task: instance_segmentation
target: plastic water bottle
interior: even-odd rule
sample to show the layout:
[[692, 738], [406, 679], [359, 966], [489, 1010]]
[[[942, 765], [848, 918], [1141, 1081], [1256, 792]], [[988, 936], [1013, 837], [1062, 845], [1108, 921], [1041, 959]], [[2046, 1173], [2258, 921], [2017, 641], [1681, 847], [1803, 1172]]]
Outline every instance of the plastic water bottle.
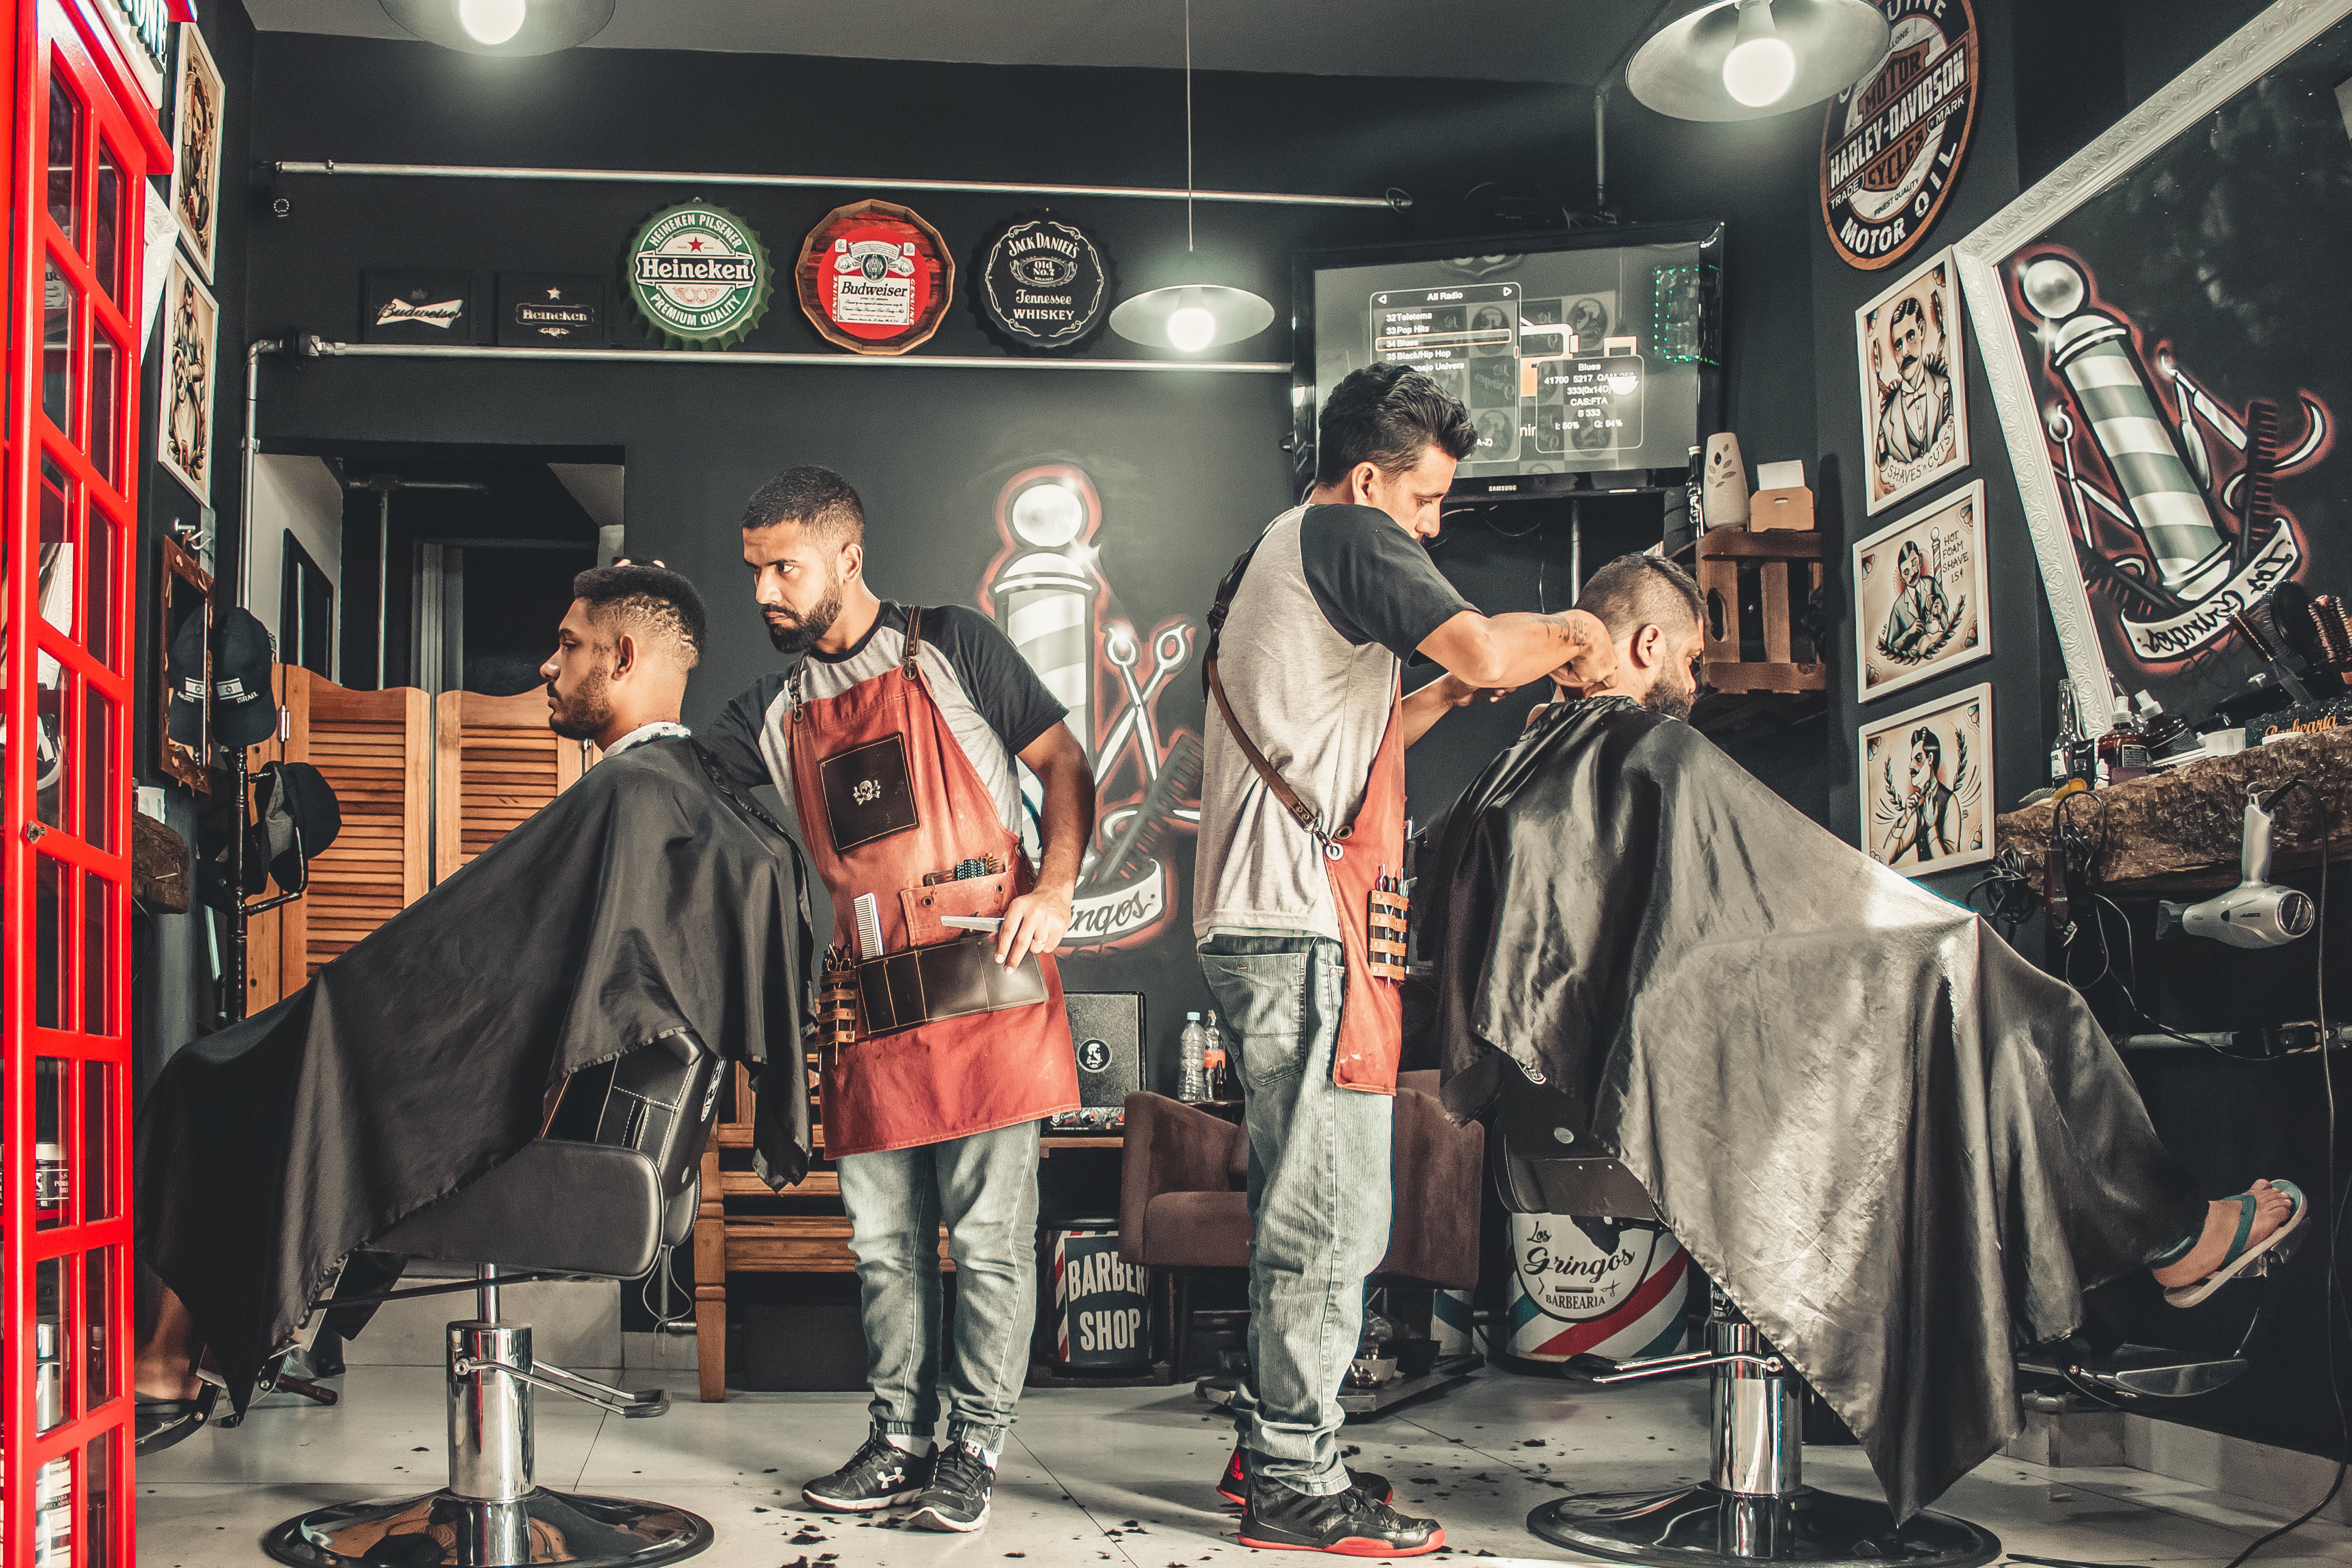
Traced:
[[1202, 1101], [1209, 1098], [1205, 1067], [1206, 1035], [1197, 1012], [1187, 1012], [1185, 1024], [1180, 1037], [1180, 1080], [1179, 1098], [1187, 1103]]
[[1213, 1010], [1206, 1014], [1203, 1028], [1204, 1045], [1204, 1073], [1208, 1086], [1208, 1099], [1223, 1100], [1233, 1097], [1228, 1077], [1228, 1060], [1225, 1047]]

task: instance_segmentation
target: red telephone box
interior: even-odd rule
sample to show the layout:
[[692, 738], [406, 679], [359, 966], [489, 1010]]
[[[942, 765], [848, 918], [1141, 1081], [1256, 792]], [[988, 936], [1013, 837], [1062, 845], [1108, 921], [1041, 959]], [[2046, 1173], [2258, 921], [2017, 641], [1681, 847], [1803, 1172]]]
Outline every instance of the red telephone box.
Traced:
[[129, 919], [136, 488], [147, 447], [139, 433], [139, 322], [146, 180], [170, 164], [154, 110], [100, 8], [117, 0], [0, 0], [12, 111], [1, 127], [9, 222], [5, 489], [0, 489], [0, 1568], [131, 1568], [134, 1561], [131, 1373], [134, 1347], [130, 1184]]

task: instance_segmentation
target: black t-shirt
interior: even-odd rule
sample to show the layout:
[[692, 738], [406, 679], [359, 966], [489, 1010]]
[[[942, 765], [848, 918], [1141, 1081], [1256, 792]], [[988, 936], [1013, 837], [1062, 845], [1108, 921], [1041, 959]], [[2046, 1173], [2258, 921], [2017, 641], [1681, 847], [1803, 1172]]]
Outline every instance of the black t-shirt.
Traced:
[[1403, 660], [1412, 660], [1421, 642], [1454, 616], [1474, 608], [1438, 571], [1423, 542], [1380, 510], [1357, 504], [1310, 505], [1301, 522], [1299, 544], [1302, 569], [1314, 600], [1334, 629], [1353, 647], [1378, 644]]

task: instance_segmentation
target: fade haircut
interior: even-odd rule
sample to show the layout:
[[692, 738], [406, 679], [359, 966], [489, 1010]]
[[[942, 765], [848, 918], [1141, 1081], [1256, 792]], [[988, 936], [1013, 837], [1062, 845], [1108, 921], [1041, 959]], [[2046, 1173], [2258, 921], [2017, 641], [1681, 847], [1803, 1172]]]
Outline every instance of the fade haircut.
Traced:
[[747, 505], [740, 526], [747, 531], [763, 529], [785, 522], [799, 523], [811, 537], [830, 543], [862, 543], [864, 518], [861, 500], [856, 491], [835, 472], [819, 466], [803, 464], [782, 471], [755, 492]]
[[1359, 464], [1370, 462], [1389, 478], [1415, 466], [1426, 447], [1434, 446], [1458, 461], [1474, 450], [1478, 437], [1465, 406], [1425, 374], [1403, 364], [1383, 363], [1348, 374], [1333, 389], [1319, 417], [1316, 481], [1319, 485], [1338, 484]]
[[1705, 600], [1696, 581], [1684, 568], [1662, 557], [1635, 553], [1621, 555], [1597, 570], [1586, 582], [1574, 604], [1607, 625], [1612, 641], [1622, 641], [1646, 625], [1657, 625], [1671, 634], [1687, 627], [1704, 626]]
[[685, 576], [661, 567], [632, 564], [593, 568], [576, 574], [572, 587], [574, 598], [586, 604], [589, 623], [609, 635], [616, 623], [670, 653], [690, 670], [698, 664], [707, 636], [706, 610], [698, 591]]

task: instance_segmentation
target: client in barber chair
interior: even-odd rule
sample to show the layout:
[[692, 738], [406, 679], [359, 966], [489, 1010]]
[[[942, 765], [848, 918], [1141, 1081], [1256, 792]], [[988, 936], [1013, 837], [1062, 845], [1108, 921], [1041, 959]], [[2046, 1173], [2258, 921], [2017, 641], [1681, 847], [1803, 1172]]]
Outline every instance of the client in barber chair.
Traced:
[[[141, 1109], [136, 1153], [138, 1252], [162, 1284], [155, 1331], [141, 1347], [136, 1371], [142, 1450], [169, 1445], [202, 1425], [223, 1387], [242, 1411], [259, 1370], [284, 1352], [341, 1265], [363, 1259], [377, 1290], [392, 1282], [366, 1246], [412, 1213], [470, 1184], [542, 1132], [557, 1092], [571, 1075], [682, 1034], [727, 1057], [801, 1073], [801, 1017], [810, 952], [804, 878], [796, 847], [763, 810], [725, 782], [678, 719], [686, 684], [705, 640], [705, 609], [690, 582], [658, 566], [622, 565], [581, 573], [544, 676], [551, 730], [601, 746], [604, 758], [562, 795], [267, 1012], [184, 1047], [169, 1061]], [[810, 1144], [803, 1095], [760, 1095], [756, 1168], [779, 1186], [805, 1173]]]
[[2018, 1423], [2012, 1351], [2075, 1332], [2084, 1289], [2147, 1268], [2175, 1305], [2192, 1305], [2268, 1254], [2283, 1257], [2305, 1213], [2304, 1194], [2283, 1181], [2209, 1203], [2158, 1142], [2130, 1077], [2079, 994], [2030, 965], [1969, 913], [1848, 847], [1773, 795], [1690, 727], [1704, 601], [1686, 573], [1655, 557], [1624, 556], [1594, 574], [1578, 603], [1610, 626], [1618, 654], [1612, 675], [1542, 709], [1428, 835], [1417, 903], [1439, 972], [1438, 1028], [1448, 1110], [1465, 1120], [1528, 1095], [1588, 1152], [1625, 1165], [1696, 1260], [1854, 1429], [1901, 1521], [2002, 1446]]

